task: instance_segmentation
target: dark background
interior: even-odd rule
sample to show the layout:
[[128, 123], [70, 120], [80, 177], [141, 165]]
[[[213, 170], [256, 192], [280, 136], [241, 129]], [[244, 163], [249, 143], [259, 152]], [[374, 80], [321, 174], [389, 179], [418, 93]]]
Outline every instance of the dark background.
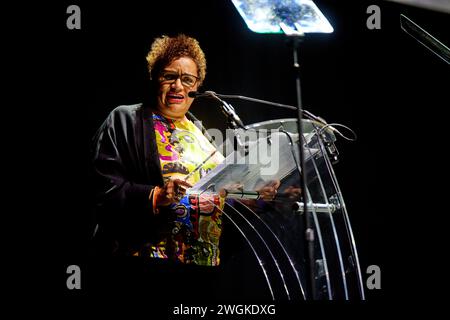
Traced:
[[[25, 44], [18, 67], [18, 80], [31, 88], [16, 95], [17, 101], [28, 101], [19, 113], [31, 123], [30, 129], [15, 134], [26, 141], [27, 163], [32, 162], [33, 190], [31, 198], [18, 200], [18, 206], [31, 206], [25, 222], [37, 234], [27, 245], [38, 249], [37, 260], [46, 272], [40, 277], [52, 292], [71, 298], [82, 296], [86, 292], [70, 292], [65, 288], [66, 269], [69, 264], [86, 265], [86, 247], [92, 228], [92, 217], [89, 205], [89, 145], [91, 137], [108, 113], [117, 105], [142, 102], [148, 82], [145, 57], [154, 38], [163, 34], [185, 33], [198, 39], [207, 57], [208, 67], [203, 89], [228, 94], [238, 94], [292, 105], [296, 104], [294, 74], [292, 68], [292, 51], [283, 35], [256, 34], [249, 30], [230, 1], [119, 1], [63, 2], [56, 4], [41, 4], [19, 9], [22, 21], [32, 22], [28, 29], [22, 30], [30, 38], [14, 37], [15, 43]], [[335, 169], [348, 209], [359, 253], [363, 276], [368, 265], [376, 264], [382, 268], [382, 290], [366, 290], [368, 301], [396, 300], [411, 294], [415, 297], [438, 297], [437, 292], [418, 289], [430, 282], [439, 282], [438, 273], [445, 269], [441, 257], [445, 237], [444, 226], [434, 220], [437, 212], [446, 213], [434, 204], [446, 199], [437, 182], [445, 183], [446, 167], [445, 145], [447, 128], [445, 110], [448, 106], [448, 65], [400, 29], [399, 16], [402, 12], [445, 44], [450, 44], [448, 14], [382, 1], [314, 1], [335, 28], [334, 34], [307, 34], [301, 48], [301, 73], [303, 102], [306, 109], [330, 122], [346, 124], [358, 134], [357, 142], [337, 141], [340, 159]], [[296, 113], [243, 102], [234, 102], [233, 106], [246, 124], [275, 118], [294, 117]], [[208, 127], [226, 128], [218, 108], [197, 100], [191, 109]], [[72, 3], [81, 7], [81, 30], [68, 30], [66, 9]], [[368, 30], [366, 7], [376, 3], [381, 9], [381, 30]], [[19, 29], [20, 19], [10, 26]]]

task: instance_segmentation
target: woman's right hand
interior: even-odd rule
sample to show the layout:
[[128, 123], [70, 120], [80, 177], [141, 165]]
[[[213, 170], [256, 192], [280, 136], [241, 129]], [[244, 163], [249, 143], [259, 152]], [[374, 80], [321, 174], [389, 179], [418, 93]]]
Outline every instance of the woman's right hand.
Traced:
[[157, 199], [155, 202], [157, 207], [162, 206], [167, 206], [174, 203], [178, 203], [182, 199], [186, 192], [186, 188], [191, 188], [192, 185], [185, 181], [180, 179], [169, 179], [164, 185], [163, 187], [155, 187], [154, 194], [153, 196]]

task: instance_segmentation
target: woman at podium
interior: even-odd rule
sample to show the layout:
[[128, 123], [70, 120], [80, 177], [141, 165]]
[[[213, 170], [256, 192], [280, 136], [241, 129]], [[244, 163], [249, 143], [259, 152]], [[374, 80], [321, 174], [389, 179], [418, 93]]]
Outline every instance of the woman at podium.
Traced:
[[[194, 123], [195, 119], [188, 111], [194, 99], [188, 96], [190, 91], [197, 91], [206, 76], [206, 58], [197, 40], [184, 34], [173, 37], [163, 36], [154, 40], [147, 58], [151, 82], [150, 95], [155, 98], [148, 105], [142, 104], [119, 106], [110, 113], [96, 134], [94, 140], [93, 161], [96, 196], [96, 209], [99, 221], [97, 235], [100, 251], [121, 256], [137, 256], [169, 260], [179, 263], [206, 266], [216, 266], [220, 264], [219, 242], [222, 231], [222, 210], [225, 199], [217, 194], [206, 196], [186, 195], [186, 189], [192, 186], [224, 159], [204, 134]], [[276, 190], [276, 185], [265, 188], [263, 196], [271, 198]]]

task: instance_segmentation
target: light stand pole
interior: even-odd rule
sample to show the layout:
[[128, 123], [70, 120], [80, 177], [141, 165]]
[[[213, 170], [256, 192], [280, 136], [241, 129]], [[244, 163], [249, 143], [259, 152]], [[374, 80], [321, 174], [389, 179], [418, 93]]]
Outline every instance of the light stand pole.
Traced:
[[301, 35], [292, 35], [293, 55], [293, 66], [295, 75], [297, 106], [297, 129], [299, 137], [299, 147], [300, 185], [302, 190], [303, 202], [303, 217], [305, 237], [303, 238], [306, 240], [305, 257], [307, 257], [307, 261], [306, 265], [309, 276], [306, 279], [307, 283], [306, 287], [312, 299], [316, 299], [315, 270], [315, 256], [314, 251], [315, 235], [311, 219], [311, 212], [308, 211], [308, 205], [309, 201], [307, 189], [307, 181], [304, 146], [305, 144], [303, 133], [304, 132], [302, 119], [303, 115], [303, 108], [301, 92], [300, 69], [300, 65], [298, 55], [300, 44], [303, 39]]

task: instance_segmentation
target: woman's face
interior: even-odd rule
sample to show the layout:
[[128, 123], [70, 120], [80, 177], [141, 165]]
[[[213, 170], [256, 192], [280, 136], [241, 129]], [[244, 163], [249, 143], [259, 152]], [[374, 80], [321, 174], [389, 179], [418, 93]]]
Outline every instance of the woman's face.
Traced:
[[188, 94], [191, 91], [196, 91], [198, 87], [198, 78], [197, 67], [194, 61], [188, 57], [181, 57], [174, 60], [164, 68], [158, 78], [159, 86], [157, 104], [157, 111], [162, 115], [167, 118], [178, 120], [182, 120], [190, 107], [194, 99], [189, 97]]

